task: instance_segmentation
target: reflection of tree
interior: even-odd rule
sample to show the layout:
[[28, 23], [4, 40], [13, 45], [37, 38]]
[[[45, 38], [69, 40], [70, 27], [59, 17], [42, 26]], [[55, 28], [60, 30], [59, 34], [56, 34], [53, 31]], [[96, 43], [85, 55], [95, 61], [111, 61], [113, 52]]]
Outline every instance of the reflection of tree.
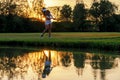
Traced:
[[114, 61], [115, 58], [113, 57], [106, 56], [102, 55], [98, 56], [100, 55], [94, 55], [92, 58], [91, 67], [92, 65], [93, 69], [102, 69], [100, 70], [107, 69], [111, 69], [113, 67]]
[[[44, 58], [44, 57], [42, 53], [38, 54], [38, 52], [24, 54], [23, 55], [24, 51], [21, 56], [21, 52], [20, 54], [18, 50], [16, 50], [16, 53], [14, 49], [14, 51], [9, 51], [8, 48], [6, 52], [5, 50], [4, 52], [0, 54], [0, 71], [1, 69], [0, 74], [1, 77], [2, 75], [1, 79], [5, 77], [3, 76], [6, 76], [6, 79], [9, 80], [14, 80], [14, 78], [19, 78], [16, 80], [23, 79], [21, 80], [26, 80], [25, 78], [27, 77], [24, 75], [28, 74], [27, 75], [35, 73], [37, 74], [41, 74], [42, 70], [42, 65], [43, 63], [42, 58]], [[29, 71], [32, 71], [30, 74]], [[13, 53], [11, 52], [13, 52], [15, 53]]]
[[85, 65], [85, 54], [79, 54], [75, 53], [77, 54], [73, 54], [74, 62], [75, 67], [79, 70], [77, 70], [78, 75], [82, 75], [83, 69]]
[[111, 69], [113, 66], [115, 57], [114, 59], [114, 57], [104, 56], [105, 55], [101, 56], [100, 63], [100, 67], [101, 71], [103, 69]]
[[0, 63], [0, 67], [2, 71], [2, 73], [8, 73], [9, 77], [7, 78], [10, 79], [14, 76], [14, 71], [16, 67], [16, 65], [14, 60], [15, 59], [11, 57], [11, 54], [6, 54], [6, 56], [2, 58], [1, 59]]
[[[62, 63], [63, 66], [66, 67], [70, 66], [74, 60], [74, 66], [77, 68], [77, 73], [78, 75], [82, 75], [83, 74], [83, 70], [85, 66], [86, 63], [87, 65], [91, 65], [90, 69], [93, 68], [93, 72], [94, 80], [97, 80], [98, 76], [102, 77], [99, 79], [104, 80], [106, 80], [106, 69], [110, 69], [118, 65], [115, 61], [116, 60], [115, 57], [111, 56], [102, 55], [88, 54], [80, 54], [68, 52], [59, 51], [47, 50], [46, 51], [47, 56], [45, 55], [43, 51], [36, 52], [32, 52], [24, 50], [24, 51], [16, 49], [17, 50], [11, 49], [11, 51], [8, 50], [10, 49], [0, 49], [0, 80], [2, 80], [3, 77], [4, 79], [4, 75], [7, 76], [6, 80], [27, 80], [29, 79], [25, 77], [31, 76], [30, 77], [31, 79], [29, 80], [38, 80], [38, 76], [39, 76], [39, 80], [41, 80], [41, 77], [42, 71], [44, 67], [44, 62], [48, 59], [52, 61], [52, 67], [59, 66], [58, 62], [59, 63]], [[89, 63], [89, 62], [85, 63], [85, 61], [89, 61], [90, 61], [90, 64]], [[73, 61], [72, 59], [73, 57], [74, 59]], [[28, 53], [29, 52], [31, 53]]]
[[96, 74], [96, 69], [100, 69], [101, 71], [101, 79], [104, 80], [105, 80], [106, 75], [106, 71], [104, 70], [109, 69], [111, 69], [113, 67], [114, 63], [114, 61], [115, 57], [111, 57], [103, 55], [93, 55], [91, 65], [94, 70], [94, 74], [95, 80], [97, 75]]
[[102, 56], [101, 57], [100, 61], [99, 65], [100, 63], [101, 75], [101, 79], [104, 80], [105, 80], [106, 75], [106, 71], [105, 70], [107, 69], [111, 69], [113, 67], [114, 61], [114, 57]]
[[99, 65], [98, 65], [100, 58], [99, 56], [95, 55], [92, 57], [92, 60], [91, 64], [92, 68], [97, 69], [99, 69]]
[[62, 56], [61, 61], [63, 66], [67, 67], [71, 65], [71, 54], [68, 52], [64, 53], [62, 53], [61, 58]]

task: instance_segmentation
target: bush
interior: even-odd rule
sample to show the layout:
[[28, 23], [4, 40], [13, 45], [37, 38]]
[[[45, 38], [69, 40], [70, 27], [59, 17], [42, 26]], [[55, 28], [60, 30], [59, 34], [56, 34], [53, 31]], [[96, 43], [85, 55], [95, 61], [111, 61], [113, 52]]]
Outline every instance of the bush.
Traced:
[[1, 33], [5, 32], [4, 33], [10, 32], [14, 33], [15, 32], [39, 32], [43, 30], [43, 26], [45, 26], [42, 24], [44, 23], [37, 20], [33, 20], [28, 18], [21, 17], [16, 15], [9, 15], [3, 16], [5, 15], [0, 15], [0, 29], [1, 27], [0, 31]]
[[72, 26], [72, 22], [53, 22], [53, 31], [56, 32], [66, 32], [73, 31]]

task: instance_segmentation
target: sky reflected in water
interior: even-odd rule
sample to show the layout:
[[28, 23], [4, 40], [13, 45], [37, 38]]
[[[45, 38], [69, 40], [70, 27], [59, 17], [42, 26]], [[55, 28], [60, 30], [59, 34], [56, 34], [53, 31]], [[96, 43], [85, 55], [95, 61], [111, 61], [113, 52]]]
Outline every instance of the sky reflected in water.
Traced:
[[[68, 51], [48, 50], [33, 50], [13, 49], [9, 48], [5, 49], [3, 48], [1, 49], [0, 47], [0, 80], [120, 80], [120, 56], [118, 55], [104, 55], [99, 53], [95, 54], [87, 52]], [[45, 63], [48, 58], [49, 58], [51, 62], [50, 67], [53, 69], [51, 69], [49, 74], [44, 78], [42, 78], [42, 75], [44, 71], [45, 67]]]

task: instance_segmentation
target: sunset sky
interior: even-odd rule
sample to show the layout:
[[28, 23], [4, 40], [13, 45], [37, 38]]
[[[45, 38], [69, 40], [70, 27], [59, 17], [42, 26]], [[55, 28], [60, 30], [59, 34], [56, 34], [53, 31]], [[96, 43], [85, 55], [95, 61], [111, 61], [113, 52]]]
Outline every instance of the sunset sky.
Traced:
[[[71, 6], [71, 7], [75, 7], [74, 6], [76, 2], [76, 0], [44, 0], [45, 2], [46, 7], [57, 6], [64, 6], [62, 5], [67, 4]], [[117, 5], [119, 5], [119, 10], [120, 8], [120, 0], [109, 0], [112, 2], [116, 4]], [[90, 5], [92, 0], [83, 0], [85, 3], [88, 8], [89, 6]]]

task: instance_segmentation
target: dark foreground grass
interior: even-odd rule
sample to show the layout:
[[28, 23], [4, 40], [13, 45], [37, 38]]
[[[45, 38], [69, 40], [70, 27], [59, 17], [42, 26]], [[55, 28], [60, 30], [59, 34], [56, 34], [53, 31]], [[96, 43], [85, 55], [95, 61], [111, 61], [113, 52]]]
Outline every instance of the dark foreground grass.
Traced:
[[4, 45], [19, 46], [27, 46], [44, 47], [50, 47], [57, 48], [55, 47], [65, 48], [69, 48], [86, 49], [96, 49], [105, 50], [116, 51], [120, 51], [120, 33], [104, 33], [106, 32], [102, 33], [99, 33], [95, 32], [91, 33], [87, 32], [89, 33], [75, 33], [70, 32], [66, 33], [52, 33], [52, 38], [48, 38], [48, 36], [46, 33], [45, 37], [41, 38], [40, 37], [40, 33], [0, 33], [0, 45]]

